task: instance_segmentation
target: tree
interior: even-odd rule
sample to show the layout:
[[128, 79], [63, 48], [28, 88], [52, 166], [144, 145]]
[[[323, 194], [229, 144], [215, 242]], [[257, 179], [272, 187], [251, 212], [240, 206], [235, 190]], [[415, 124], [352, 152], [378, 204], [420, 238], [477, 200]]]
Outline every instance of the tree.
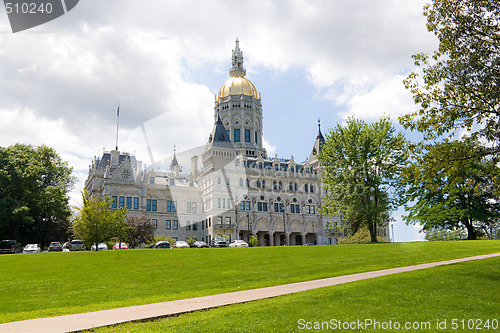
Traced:
[[89, 196], [88, 192], [82, 192], [83, 203], [82, 207], [77, 208], [78, 212], [74, 216], [74, 221], [71, 229], [76, 237], [83, 240], [88, 247], [93, 243], [97, 244], [101, 242], [105, 242], [110, 240], [114, 237], [124, 238], [127, 227], [125, 223], [125, 217], [128, 212], [125, 208], [117, 209], [111, 209], [113, 200], [107, 196], [100, 197], [94, 196]]
[[463, 229], [455, 229], [451, 230], [438, 228], [432, 228], [434, 229], [426, 230], [425, 233], [425, 239], [428, 241], [444, 241], [461, 240], [466, 238], [467, 237]]
[[127, 216], [126, 221], [126, 225], [127, 227], [125, 231], [127, 241], [132, 248], [134, 248], [140, 244], [153, 242], [155, 239], [154, 234], [155, 230], [153, 224], [144, 216], [140, 217], [132, 216]]
[[420, 223], [424, 230], [442, 229], [451, 230], [466, 228], [468, 239], [476, 239], [479, 234], [493, 230], [499, 219], [498, 182], [500, 170], [494, 161], [486, 158], [483, 152], [484, 148], [475, 140], [454, 141], [446, 141], [429, 147], [427, 152], [420, 156], [415, 156], [415, 160], [405, 169], [404, 182], [408, 185], [407, 194], [412, 205], [404, 208], [410, 213], [404, 217], [407, 223]]
[[68, 204], [69, 200], [68, 194], [75, 182], [75, 178], [71, 176], [72, 169], [53, 149], [43, 145], [38, 147], [24, 144], [18, 144], [7, 147], [0, 147], [0, 234], [2, 239], [7, 238], [15, 239], [21, 243], [40, 243], [42, 247], [53, 240], [62, 240], [66, 238], [71, 214]]
[[327, 191], [327, 196], [323, 202], [322, 213], [332, 216], [343, 214], [351, 229], [351, 233], [355, 234], [360, 227], [365, 226], [369, 229], [371, 242], [377, 242], [377, 227], [385, 225], [389, 218], [389, 212], [401, 203], [401, 199], [398, 194], [400, 190], [400, 177], [402, 168], [406, 160], [405, 139], [401, 132], [396, 135], [389, 118], [382, 118], [376, 123], [368, 124], [360, 120], [349, 118], [345, 127], [338, 125], [330, 131], [319, 155], [321, 165], [322, 181]]
[[489, 142], [487, 154], [498, 155], [500, 151], [498, 144], [500, 137], [500, 123], [497, 119], [500, 115], [500, 5], [499, 1], [483, 0], [434, 0], [424, 7], [424, 14], [427, 18], [427, 29], [439, 38], [439, 47], [430, 60], [429, 55], [419, 54], [413, 56], [416, 66], [422, 66], [422, 77], [417, 73], [411, 73], [405, 81], [405, 86], [412, 92], [415, 103], [421, 105], [418, 111], [400, 117], [401, 124], [408, 129], [422, 131], [425, 140], [433, 140], [443, 135], [453, 136], [461, 130], [467, 130], [474, 139], [479, 138]]

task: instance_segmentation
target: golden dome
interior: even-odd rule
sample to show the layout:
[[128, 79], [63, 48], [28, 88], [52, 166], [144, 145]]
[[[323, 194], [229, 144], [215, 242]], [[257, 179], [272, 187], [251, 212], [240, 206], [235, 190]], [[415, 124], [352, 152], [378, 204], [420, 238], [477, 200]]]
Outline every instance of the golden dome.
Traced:
[[247, 79], [241, 76], [232, 76], [221, 86], [219, 93], [219, 98], [223, 98], [232, 95], [240, 95], [242, 94], [248, 96], [253, 96], [254, 98], [258, 98], [258, 94], [256, 89], [254, 85]]

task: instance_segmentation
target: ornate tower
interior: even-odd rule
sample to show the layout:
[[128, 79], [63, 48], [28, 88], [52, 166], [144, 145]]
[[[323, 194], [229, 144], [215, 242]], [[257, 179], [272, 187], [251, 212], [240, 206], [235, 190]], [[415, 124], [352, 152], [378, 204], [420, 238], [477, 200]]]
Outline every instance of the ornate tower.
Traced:
[[262, 107], [260, 96], [252, 82], [245, 78], [246, 72], [243, 66], [243, 53], [239, 47], [239, 42], [237, 38], [235, 48], [232, 52], [232, 69], [229, 71], [230, 77], [222, 86], [215, 100], [214, 113], [214, 120], [220, 115], [221, 120], [234, 147], [238, 153], [251, 157], [266, 156], [266, 152], [262, 145], [263, 132]]

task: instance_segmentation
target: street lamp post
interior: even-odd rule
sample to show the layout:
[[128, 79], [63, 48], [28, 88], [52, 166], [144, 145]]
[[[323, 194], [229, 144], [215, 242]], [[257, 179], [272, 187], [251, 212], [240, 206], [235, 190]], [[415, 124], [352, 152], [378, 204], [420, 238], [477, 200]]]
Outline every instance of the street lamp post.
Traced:
[[281, 204], [283, 205], [282, 207], [283, 217], [284, 231], [284, 235], [283, 240], [284, 238], [284, 244], [282, 245], [286, 245], [286, 207], [285, 203]]
[[394, 242], [394, 223], [391, 224], [392, 234], [392, 242]]
[[313, 231], [314, 243], [313, 243], [315, 246], [316, 242], [316, 236], [314, 230], [314, 228], [315, 224], [313, 220], [312, 225]]
[[247, 210], [247, 219], [248, 235], [248, 242], [250, 242], [250, 222], [249, 217], [249, 213]]

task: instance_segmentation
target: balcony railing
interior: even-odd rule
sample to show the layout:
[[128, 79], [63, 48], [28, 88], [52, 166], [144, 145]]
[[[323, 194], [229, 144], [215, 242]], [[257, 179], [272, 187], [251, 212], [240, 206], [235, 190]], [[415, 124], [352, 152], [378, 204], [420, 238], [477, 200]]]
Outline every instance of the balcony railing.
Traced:
[[235, 225], [231, 224], [215, 224], [215, 229], [234, 229], [235, 227]]

